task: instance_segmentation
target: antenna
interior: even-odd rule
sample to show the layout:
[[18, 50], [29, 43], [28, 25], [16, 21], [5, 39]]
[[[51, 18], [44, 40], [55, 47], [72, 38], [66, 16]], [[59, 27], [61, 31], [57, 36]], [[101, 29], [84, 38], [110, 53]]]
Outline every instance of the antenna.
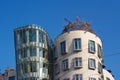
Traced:
[[71, 21], [66, 18], [63, 19], [69, 23], [71, 23]]

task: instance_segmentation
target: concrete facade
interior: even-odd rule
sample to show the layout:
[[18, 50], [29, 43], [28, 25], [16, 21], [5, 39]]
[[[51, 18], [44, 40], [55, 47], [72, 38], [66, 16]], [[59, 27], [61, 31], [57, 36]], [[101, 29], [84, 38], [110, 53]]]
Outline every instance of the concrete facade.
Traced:
[[[109, 73], [109, 76], [108, 73], [104, 71], [104, 74], [103, 71], [103, 55], [102, 50], [103, 50], [102, 46], [102, 42], [100, 38], [95, 34], [88, 23], [79, 21], [74, 21], [76, 22], [71, 22], [67, 25], [65, 27], [63, 31], [60, 35], [56, 37], [54, 44], [55, 47], [54, 56], [55, 61], [54, 66], [54, 71], [55, 69], [54, 76], [55, 76], [54, 80], [104, 80], [105, 77], [104, 76], [108, 75], [108, 77], [111, 77]], [[110, 78], [110, 80], [114, 80], [114, 78]]]

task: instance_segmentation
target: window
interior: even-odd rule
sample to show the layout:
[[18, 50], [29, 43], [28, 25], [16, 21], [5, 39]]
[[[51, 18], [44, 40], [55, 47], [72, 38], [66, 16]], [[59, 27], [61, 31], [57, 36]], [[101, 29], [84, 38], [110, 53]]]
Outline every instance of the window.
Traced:
[[22, 43], [26, 43], [27, 41], [27, 37], [26, 32], [27, 31], [23, 30], [22, 35]]
[[82, 74], [76, 74], [73, 76], [73, 80], [84, 80], [82, 78]]
[[60, 43], [61, 49], [61, 54], [66, 54], [66, 42], [64, 41]]
[[94, 78], [90, 77], [89, 80], [96, 80], [96, 78]]
[[65, 80], [71, 80], [68, 78], [64, 78], [66, 79], [62, 79]]
[[106, 80], [110, 80], [110, 78], [106, 77]]
[[29, 32], [29, 42], [36, 42], [36, 30], [34, 29], [30, 29]]
[[89, 51], [89, 52], [94, 53], [95, 51], [95, 42], [91, 40], [89, 42], [89, 49], [88, 47]]
[[44, 43], [44, 33], [41, 31], [39, 31], [39, 42]]
[[23, 48], [22, 54], [22, 58], [26, 58], [27, 56], [27, 49], [25, 48]]
[[10, 78], [9, 76], [9, 80], [15, 80], [15, 76], [11, 76]]
[[98, 57], [100, 57], [101, 59], [102, 55], [102, 49], [100, 45], [98, 43]]
[[31, 58], [32, 56], [36, 56], [36, 47], [30, 47], [30, 54]]
[[74, 40], [74, 51], [80, 51], [81, 49], [81, 39], [79, 38], [75, 39]]
[[82, 67], [82, 58], [76, 57], [78, 58], [74, 58], [73, 61], [74, 68], [78, 68]]
[[57, 59], [58, 57], [57, 49], [54, 45], [54, 59]]
[[68, 59], [67, 59], [62, 62], [63, 66], [63, 70], [66, 71], [64, 70], [68, 70]]
[[102, 71], [102, 64], [100, 63], [98, 63], [98, 73], [100, 73], [101, 75]]
[[37, 71], [37, 67], [36, 62], [31, 62], [30, 65], [30, 72], [36, 72]]
[[91, 69], [95, 69], [96, 68], [95, 59], [89, 59], [88, 63], [88, 67]]
[[55, 74], [57, 74], [61, 71], [60, 70], [59, 64], [55, 64]]

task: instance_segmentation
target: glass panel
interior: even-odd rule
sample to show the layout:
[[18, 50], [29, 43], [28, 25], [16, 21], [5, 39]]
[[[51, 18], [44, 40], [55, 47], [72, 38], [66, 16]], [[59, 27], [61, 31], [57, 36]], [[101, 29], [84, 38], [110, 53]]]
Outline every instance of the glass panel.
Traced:
[[78, 39], [74, 39], [74, 50], [81, 50], [81, 39], [80, 38]]
[[95, 52], [95, 42], [91, 40], [89, 42], [89, 52]]
[[30, 29], [29, 32], [29, 41], [32, 42], [36, 42], [36, 30], [34, 29]]
[[60, 43], [61, 47], [61, 53], [64, 54], [66, 53], [66, 42], [65, 41]]
[[30, 47], [30, 54], [31, 58], [32, 56], [36, 56], [36, 47]]
[[26, 31], [24, 30], [23, 29], [22, 38], [22, 43], [26, 43], [27, 41]]
[[39, 31], [39, 42], [44, 43], [44, 33], [41, 31]]

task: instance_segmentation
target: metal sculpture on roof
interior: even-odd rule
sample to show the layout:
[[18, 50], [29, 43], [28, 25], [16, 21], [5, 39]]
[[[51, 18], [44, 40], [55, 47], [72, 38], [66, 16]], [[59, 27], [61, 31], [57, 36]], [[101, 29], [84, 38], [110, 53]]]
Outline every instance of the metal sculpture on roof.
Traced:
[[90, 24], [90, 23], [83, 21], [78, 17], [77, 17], [75, 21], [72, 22], [65, 18], [65, 19], [68, 23], [68, 24], [64, 26], [63, 33], [75, 30], [82, 30], [87, 31], [93, 33], [95, 32], [91, 29]]

